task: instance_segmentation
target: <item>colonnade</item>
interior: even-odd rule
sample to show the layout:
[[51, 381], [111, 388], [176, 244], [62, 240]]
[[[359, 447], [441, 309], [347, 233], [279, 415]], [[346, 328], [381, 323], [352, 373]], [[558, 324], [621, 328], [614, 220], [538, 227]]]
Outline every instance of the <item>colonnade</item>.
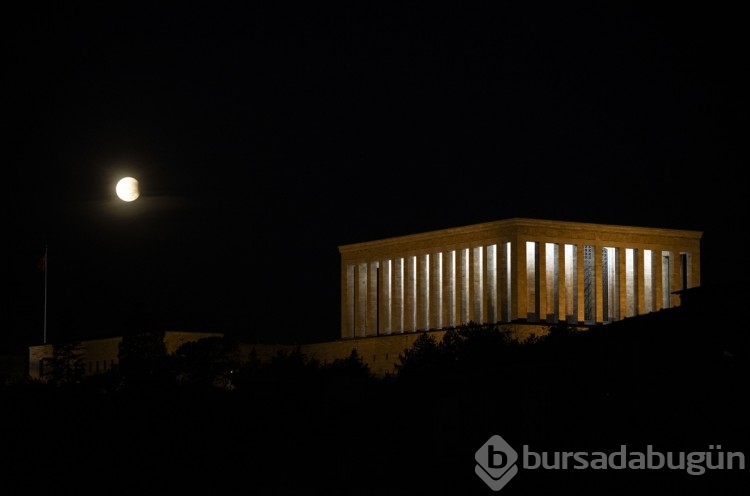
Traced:
[[699, 232], [518, 219], [503, 221], [339, 247], [342, 258], [342, 338], [374, 336], [454, 327], [469, 323], [541, 322], [591, 325], [669, 308], [679, 300], [672, 292], [700, 285]]

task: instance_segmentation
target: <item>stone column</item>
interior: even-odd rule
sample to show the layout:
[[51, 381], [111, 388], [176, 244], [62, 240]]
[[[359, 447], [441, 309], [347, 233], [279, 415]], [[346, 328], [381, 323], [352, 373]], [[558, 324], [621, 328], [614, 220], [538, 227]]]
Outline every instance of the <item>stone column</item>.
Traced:
[[405, 312], [404, 316], [405, 326], [405, 330], [412, 331], [417, 330], [417, 280], [418, 276], [417, 271], [417, 255], [411, 255], [406, 257], [405, 294]]
[[355, 296], [355, 330], [354, 335], [360, 337], [365, 336], [367, 325], [367, 263], [359, 263], [355, 269], [355, 282], [354, 286]]
[[595, 272], [595, 291], [596, 313], [595, 322], [599, 323], [604, 321], [603, 308], [603, 297], [604, 293], [603, 280], [603, 258], [602, 254], [603, 246], [597, 242], [594, 246], [593, 252]]
[[636, 265], [637, 296], [636, 307], [636, 315], [642, 315], [646, 313], [646, 296], [645, 292], [646, 288], [645, 275], [646, 274], [644, 249], [638, 248], [635, 255]]
[[618, 291], [619, 297], [617, 319], [620, 320], [626, 316], [628, 311], [627, 286], [626, 255], [626, 247], [616, 247], [615, 251], [617, 259], [617, 271]]
[[429, 254], [422, 253], [417, 256], [417, 330], [428, 330], [430, 325], [429, 318]]
[[392, 262], [390, 259], [380, 260], [379, 279], [380, 286], [379, 291], [379, 329], [378, 333], [382, 335], [389, 335], [392, 331], [391, 323], [392, 319]]
[[487, 296], [486, 301], [486, 322], [495, 324], [500, 320], [498, 302], [498, 270], [497, 266], [498, 256], [498, 244], [491, 244], [485, 247], [485, 265], [486, 269], [485, 290]]
[[443, 327], [442, 318], [442, 308], [443, 310], [442, 293], [442, 252], [438, 251], [430, 255], [429, 262], [430, 267], [429, 312], [429, 328], [434, 329], [438, 329]]
[[457, 270], [458, 275], [457, 280], [457, 325], [463, 325], [469, 323], [471, 312], [471, 293], [470, 284], [471, 280], [470, 271], [470, 248], [459, 248], [457, 255], [457, 261], [458, 265]]
[[507, 322], [511, 321], [512, 308], [512, 295], [510, 287], [512, 282], [509, 276], [509, 272], [511, 261], [508, 251], [511, 244], [507, 242], [499, 243], [500, 251], [498, 257], [498, 287], [500, 315], [500, 321]]
[[512, 258], [512, 267], [511, 272], [513, 293], [512, 297], [514, 312], [513, 319], [528, 319], [527, 308], [527, 282], [526, 259], [526, 240], [518, 236], [514, 236], [511, 254]]
[[485, 322], [486, 318], [484, 311], [485, 306], [483, 303], [485, 297], [484, 290], [484, 267], [483, 246], [474, 246], [471, 250], [472, 295], [472, 320], [476, 323], [480, 324]]
[[443, 285], [442, 289], [443, 293], [442, 319], [443, 327], [452, 327], [456, 326], [456, 254], [455, 250], [447, 250], [443, 252], [442, 277]]
[[379, 276], [378, 272], [379, 266], [378, 261], [368, 263], [368, 271], [367, 312], [366, 335], [373, 336], [378, 334], [380, 304], [379, 299]]
[[399, 333], [403, 332], [404, 328], [404, 260], [401, 256], [392, 261], [393, 266], [392, 289], [392, 319], [391, 324], [392, 332]]
[[558, 246], [557, 261], [558, 271], [558, 310], [557, 319], [561, 322], [567, 322], [567, 309], [568, 303], [566, 270], [565, 247], [565, 243], [560, 243]]

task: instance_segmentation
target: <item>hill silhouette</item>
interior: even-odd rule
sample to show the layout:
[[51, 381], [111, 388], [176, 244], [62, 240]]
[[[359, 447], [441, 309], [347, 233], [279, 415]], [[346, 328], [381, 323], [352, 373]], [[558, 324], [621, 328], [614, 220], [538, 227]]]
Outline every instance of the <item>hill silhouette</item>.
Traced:
[[[381, 379], [372, 378], [355, 353], [347, 360], [328, 368], [300, 354], [279, 355], [271, 365], [246, 364], [235, 371], [232, 389], [216, 387], [204, 379], [190, 383], [161, 380], [157, 386], [112, 390], [103, 382], [64, 388], [30, 384], [5, 389], [2, 394], [8, 415], [1, 431], [6, 443], [3, 464], [12, 476], [45, 476], [39, 481], [76, 485], [79, 479], [142, 490], [173, 490], [203, 483], [217, 490], [241, 485], [256, 494], [281, 494], [299, 489], [318, 494], [490, 494], [487, 487], [474, 473], [474, 452], [497, 433], [519, 452], [523, 445], [536, 452], [615, 452], [624, 444], [631, 450], [645, 450], [647, 445], [663, 452], [704, 452], [718, 445], [723, 452], [748, 452], [747, 418], [748, 341], [741, 327], [717, 318], [716, 300], [728, 304], [745, 296], [741, 291], [703, 289], [684, 294], [682, 306], [579, 331], [563, 326], [553, 327], [548, 335], [516, 343], [496, 327], [474, 326], [448, 332], [440, 343], [431, 342], [426, 333], [402, 355], [397, 374]], [[738, 492], [743, 471], [715, 470], [696, 477], [683, 470], [523, 470], [502, 494], [536, 494], [569, 484], [582, 494], [624, 494], [646, 489], [685, 494]], [[217, 354], [217, 340], [203, 351], [192, 345], [189, 362]], [[195, 374], [215, 368], [193, 363]]]

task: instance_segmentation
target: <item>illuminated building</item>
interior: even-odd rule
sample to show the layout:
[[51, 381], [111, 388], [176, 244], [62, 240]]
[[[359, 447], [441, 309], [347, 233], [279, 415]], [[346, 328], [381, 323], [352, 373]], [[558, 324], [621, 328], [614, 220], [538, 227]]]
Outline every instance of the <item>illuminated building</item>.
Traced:
[[[341, 258], [341, 324], [339, 340], [299, 345], [245, 344], [244, 354], [255, 353], [262, 362], [268, 362], [278, 353], [296, 349], [322, 363], [347, 358], [354, 348], [376, 376], [392, 373], [401, 353], [412, 345], [421, 332], [429, 331], [438, 340], [448, 329], [467, 324], [498, 324], [521, 340], [531, 334], [542, 334], [558, 323], [583, 328], [680, 306], [681, 297], [700, 286], [700, 243], [703, 232], [683, 230], [516, 218], [339, 246]], [[100, 373], [117, 364], [119, 339], [84, 341], [88, 374]], [[44, 359], [52, 356], [52, 344], [29, 348], [29, 377], [40, 378]], [[167, 333], [172, 350], [187, 336]], [[190, 340], [205, 336], [191, 334]]]
[[703, 232], [682, 230], [512, 218], [504, 220], [340, 246], [341, 264], [341, 337], [346, 339], [399, 334], [456, 327], [471, 322], [484, 324], [509, 323], [591, 325], [610, 322], [675, 306], [680, 298], [673, 292], [700, 286], [700, 240]]

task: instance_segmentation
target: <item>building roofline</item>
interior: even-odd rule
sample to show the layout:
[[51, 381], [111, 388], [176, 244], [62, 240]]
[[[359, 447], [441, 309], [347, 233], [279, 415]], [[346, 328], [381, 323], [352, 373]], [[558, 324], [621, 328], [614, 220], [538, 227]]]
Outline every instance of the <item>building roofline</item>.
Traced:
[[648, 227], [642, 227], [622, 225], [549, 220], [515, 217], [502, 220], [431, 231], [362, 242], [340, 245], [338, 247], [340, 253], [356, 252], [362, 249], [404, 243], [411, 243], [440, 236], [447, 237], [454, 235], [486, 232], [490, 233], [499, 229], [530, 227], [535, 228], [553, 228], [584, 231], [586, 230], [605, 231], [612, 233], [658, 235], [667, 235], [698, 240], [703, 236], [703, 231]]

